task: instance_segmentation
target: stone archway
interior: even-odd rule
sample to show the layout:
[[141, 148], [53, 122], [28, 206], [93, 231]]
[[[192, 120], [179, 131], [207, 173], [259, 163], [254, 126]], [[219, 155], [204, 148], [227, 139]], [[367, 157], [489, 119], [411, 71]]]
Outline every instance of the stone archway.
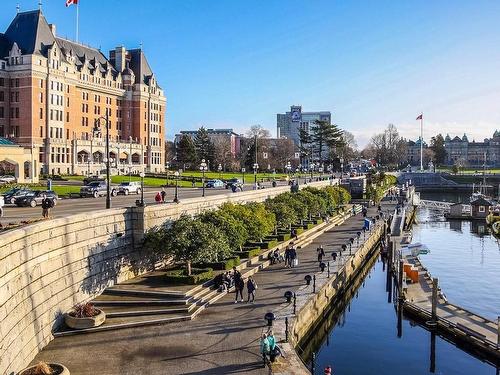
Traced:
[[96, 163], [102, 163], [103, 161], [103, 153], [99, 151], [95, 151], [97, 152], [94, 152], [92, 156], [93, 156], [93, 162]]
[[85, 150], [82, 150], [77, 153], [77, 159], [78, 163], [88, 163], [89, 161], [89, 156], [90, 156], [89, 152]]
[[132, 156], [132, 164], [141, 164], [140, 159], [141, 159], [140, 154], [136, 153], [133, 153]]

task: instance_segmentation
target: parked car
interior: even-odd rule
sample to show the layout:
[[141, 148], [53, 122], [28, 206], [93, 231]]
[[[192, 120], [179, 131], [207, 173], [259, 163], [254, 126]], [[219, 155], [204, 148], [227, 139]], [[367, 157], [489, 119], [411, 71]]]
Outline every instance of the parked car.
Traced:
[[240, 179], [236, 178], [231, 178], [233, 179], [229, 179], [226, 183], [226, 189], [230, 189], [230, 188], [234, 190], [233, 187], [233, 186], [238, 189], [243, 189], [243, 184]]
[[44, 195], [53, 200], [56, 206], [58, 197], [54, 191], [46, 190], [36, 190], [38, 191], [33, 191], [23, 197], [19, 197], [15, 200], [15, 204], [20, 207], [24, 207], [28, 206], [35, 207], [41, 204], [43, 199]]
[[5, 204], [15, 204], [16, 197], [17, 198], [22, 197], [33, 192], [33, 190], [20, 187], [21, 188], [17, 187], [9, 190], [3, 194]]
[[217, 179], [211, 179], [213, 180], [208, 180], [205, 186], [207, 188], [219, 188], [224, 186], [224, 184], [221, 180]]
[[105, 181], [104, 178], [97, 176], [88, 176], [83, 179], [83, 184], [86, 185], [90, 184], [92, 182], [98, 182]]
[[16, 182], [16, 178], [14, 176], [10, 175], [2, 175], [4, 176], [0, 176], [0, 183], [4, 184], [9, 183], [14, 183]]
[[141, 183], [137, 181], [132, 181], [130, 182], [123, 182], [119, 185], [118, 190], [118, 194], [122, 194], [127, 195], [131, 193], [141, 194]]
[[[107, 185], [106, 181], [93, 181], [88, 184], [81, 187], [80, 192], [80, 197], [92, 197], [96, 198], [100, 196], [107, 196]], [[116, 196], [118, 191], [116, 187], [110, 186], [111, 196]]]

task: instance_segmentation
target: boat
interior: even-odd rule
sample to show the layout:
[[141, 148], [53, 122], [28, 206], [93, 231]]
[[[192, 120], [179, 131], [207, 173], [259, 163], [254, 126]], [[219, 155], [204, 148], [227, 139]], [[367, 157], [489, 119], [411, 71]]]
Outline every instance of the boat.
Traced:
[[422, 254], [426, 254], [430, 253], [430, 249], [424, 244], [418, 242], [416, 243], [410, 244], [406, 246], [401, 248], [401, 251], [403, 255], [410, 255], [414, 257]]

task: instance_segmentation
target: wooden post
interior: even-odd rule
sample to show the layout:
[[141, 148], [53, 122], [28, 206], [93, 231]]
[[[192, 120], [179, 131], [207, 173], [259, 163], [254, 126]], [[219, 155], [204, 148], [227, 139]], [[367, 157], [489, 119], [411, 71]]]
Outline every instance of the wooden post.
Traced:
[[433, 287], [432, 288], [432, 322], [435, 323], [437, 322], [437, 313], [438, 293], [438, 278], [433, 278], [432, 283]]
[[399, 264], [399, 268], [398, 273], [399, 271], [398, 283], [399, 299], [402, 299], [403, 287], [403, 274], [404, 264], [404, 260], [400, 259]]
[[497, 348], [500, 348], [500, 316], [498, 316], [497, 321]]

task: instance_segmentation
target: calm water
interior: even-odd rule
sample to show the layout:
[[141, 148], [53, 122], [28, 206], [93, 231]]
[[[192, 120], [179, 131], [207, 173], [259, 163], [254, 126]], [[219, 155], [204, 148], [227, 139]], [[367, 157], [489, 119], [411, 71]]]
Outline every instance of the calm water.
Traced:
[[450, 301], [495, 321], [500, 314], [500, 243], [488, 230], [485, 223], [464, 221], [444, 221], [439, 213], [427, 210], [419, 210], [418, 217], [418, 225], [413, 226], [413, 241], [422, 243], [428, 246], [431, 252], [425, 255], [421, 255], [421, 260], [433, 276], [438, 277], [443, 291]]
[[[350, 311], [346, 311], [335, 318], [333, 327], [315, 348], [317, 352], [316, 367], [316, 374], [323, 374], [324, 366], [333, 365], [335, 375], [354, 374], [358, 375], [367, 374], [387, 375], [412, 374], [436, 374], [493, 375], [497, 374], [495, 368], [477, 359], [437, 336], [432, 337], [431, 333], [403, 318], [401, 326], [402, 337], [398, 337], [397, 316], [393, 303], [388, 303], [388, 296], [386, 290], [386, 274], [379, 259], [370, 274], [358, 291], [359, 295], [351, 301]], [[434, 345], [430, 344], [434, 338]], [[430, 359], [434, 355], [434, 362]], [[433, 345], [434, 351], [430, 350]]]

